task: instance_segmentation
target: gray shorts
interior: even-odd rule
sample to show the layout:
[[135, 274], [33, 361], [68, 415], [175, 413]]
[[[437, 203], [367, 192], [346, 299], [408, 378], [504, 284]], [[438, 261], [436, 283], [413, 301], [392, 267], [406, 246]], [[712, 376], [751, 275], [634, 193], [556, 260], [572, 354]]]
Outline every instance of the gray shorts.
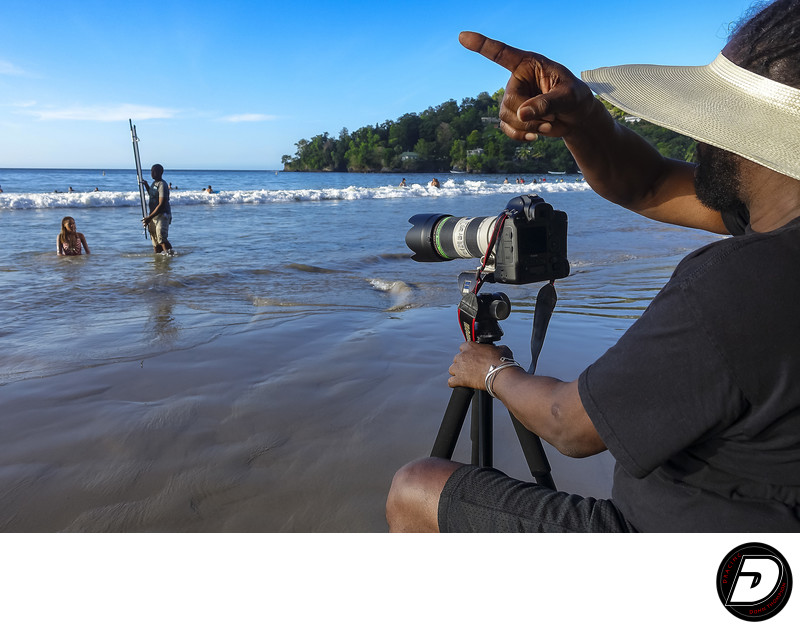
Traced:
[[148, 223], [148, 230], [154, 247], [160, 244], [163, 244], [165, 240], [168, 240], [169, 226], [171, 222], [171, 214], [158, 214]]
[[495, 469], [467, 465], [457, 470], [446, 483], [440, 498], [438, 510], [439, 529], [443, 532], [635, 532], [634, 528], [624, 517], [611, 500], [588, 498], [553, 490], [534, 483], [528, 483], [511, 478]]

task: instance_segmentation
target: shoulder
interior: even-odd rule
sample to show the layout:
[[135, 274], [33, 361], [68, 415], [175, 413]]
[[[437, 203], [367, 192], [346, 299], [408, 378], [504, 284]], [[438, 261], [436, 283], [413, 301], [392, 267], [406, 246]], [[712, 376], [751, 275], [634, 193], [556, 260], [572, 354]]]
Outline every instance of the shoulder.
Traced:
[[686, 256], [676, 268], [674, 278], [682, 280], [715, 280], [722, 276], [734, 276], [742, 280], [750, 276], [757, 278], [790, 262], [800, 263], [800, 250], [796, 245], [800, 228], [800, 219], [778, 229], [764, 233], [750, 232], [740, 236], [723, 237], [718, 241], [705, 246]]
[[732, 342], [752, 334], [752, 330], [778, 324], [778, 320], [800, 316], [800, 301], [796, 297], [796, 287], [800, 281], [799, 221], [797, 225], [792, 225], [767, 233], [751, 233], [738, 237], [729, 237], [702, 248], [686, 257], [677, 267], [673, 276], [663, 291], [664, 302], [673, 307], [680, 303], [684, 313], [692, 312], [696, 318], [709, 324], [707, 332], [715, 337], [723, 337]]

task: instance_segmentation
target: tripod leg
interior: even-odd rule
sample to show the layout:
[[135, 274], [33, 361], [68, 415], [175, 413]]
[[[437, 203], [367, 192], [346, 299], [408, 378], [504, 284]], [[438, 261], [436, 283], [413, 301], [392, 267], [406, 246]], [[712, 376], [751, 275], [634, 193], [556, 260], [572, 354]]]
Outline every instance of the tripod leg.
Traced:
[[480, 390], [473, 401], [472, 410], [472, 463], [481, 467], [493, 467], [493, 418], [492, 399], [488, 392]]
[[453, 390], [431, 453], [432, 457], [451, 459], [474, 393], [473, 389], [462, 387], [457, 387]]
[[509, 412], [511, 418], [530, 471], [537, 483], [554, 490], [557, 489], [550, 473], [551, 469], [539, 437], [527, 429], [513, 414]]

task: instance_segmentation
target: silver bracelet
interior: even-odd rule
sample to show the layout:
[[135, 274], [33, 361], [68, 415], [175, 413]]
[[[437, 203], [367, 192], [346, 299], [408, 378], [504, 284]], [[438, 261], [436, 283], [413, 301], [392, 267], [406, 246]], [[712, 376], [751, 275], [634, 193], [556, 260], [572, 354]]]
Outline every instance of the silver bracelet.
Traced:
[[496, 398], [492, 388], [493, 381], [497, 373], [502, 370], [509, 367], [517, 367], [524, 369], [517, 361], [511, 358], [501, 357], [499, 365], [491, 365], [485, 377], [485, 387], [487, 391], [492, 398]]

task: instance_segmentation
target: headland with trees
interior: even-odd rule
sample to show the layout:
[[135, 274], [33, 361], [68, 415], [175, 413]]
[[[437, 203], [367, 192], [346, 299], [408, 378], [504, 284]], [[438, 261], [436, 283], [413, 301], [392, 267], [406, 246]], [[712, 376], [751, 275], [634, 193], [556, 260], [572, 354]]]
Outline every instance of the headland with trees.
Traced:
[[[337, 138], [325, 133], [297, 142], [295, 156], [283, 155], [282, 160], [285, 171], [387, 172], [438, 172], [461, 171], [477, 173], [541, 173], [554, 172], [577, 173], [577, 166], [561, 139], [540, 137], [534, 142], [518, 142], [510, 139], [499, 128], [499, 109], [504, 93], [502, 88], [493, 95], [483, 92], [475, 98], [466, 98], [459, 104], [453, 99], [421, 112], [404, 114], [396, 120], [361, 128], [354, 132], [342, 128]], [[608, 104], [604, 103], [619, 124], [633, 128], [665, 156], [683, 160], [692, 160], [696, 143], [689, 138], [632, 116]]]

